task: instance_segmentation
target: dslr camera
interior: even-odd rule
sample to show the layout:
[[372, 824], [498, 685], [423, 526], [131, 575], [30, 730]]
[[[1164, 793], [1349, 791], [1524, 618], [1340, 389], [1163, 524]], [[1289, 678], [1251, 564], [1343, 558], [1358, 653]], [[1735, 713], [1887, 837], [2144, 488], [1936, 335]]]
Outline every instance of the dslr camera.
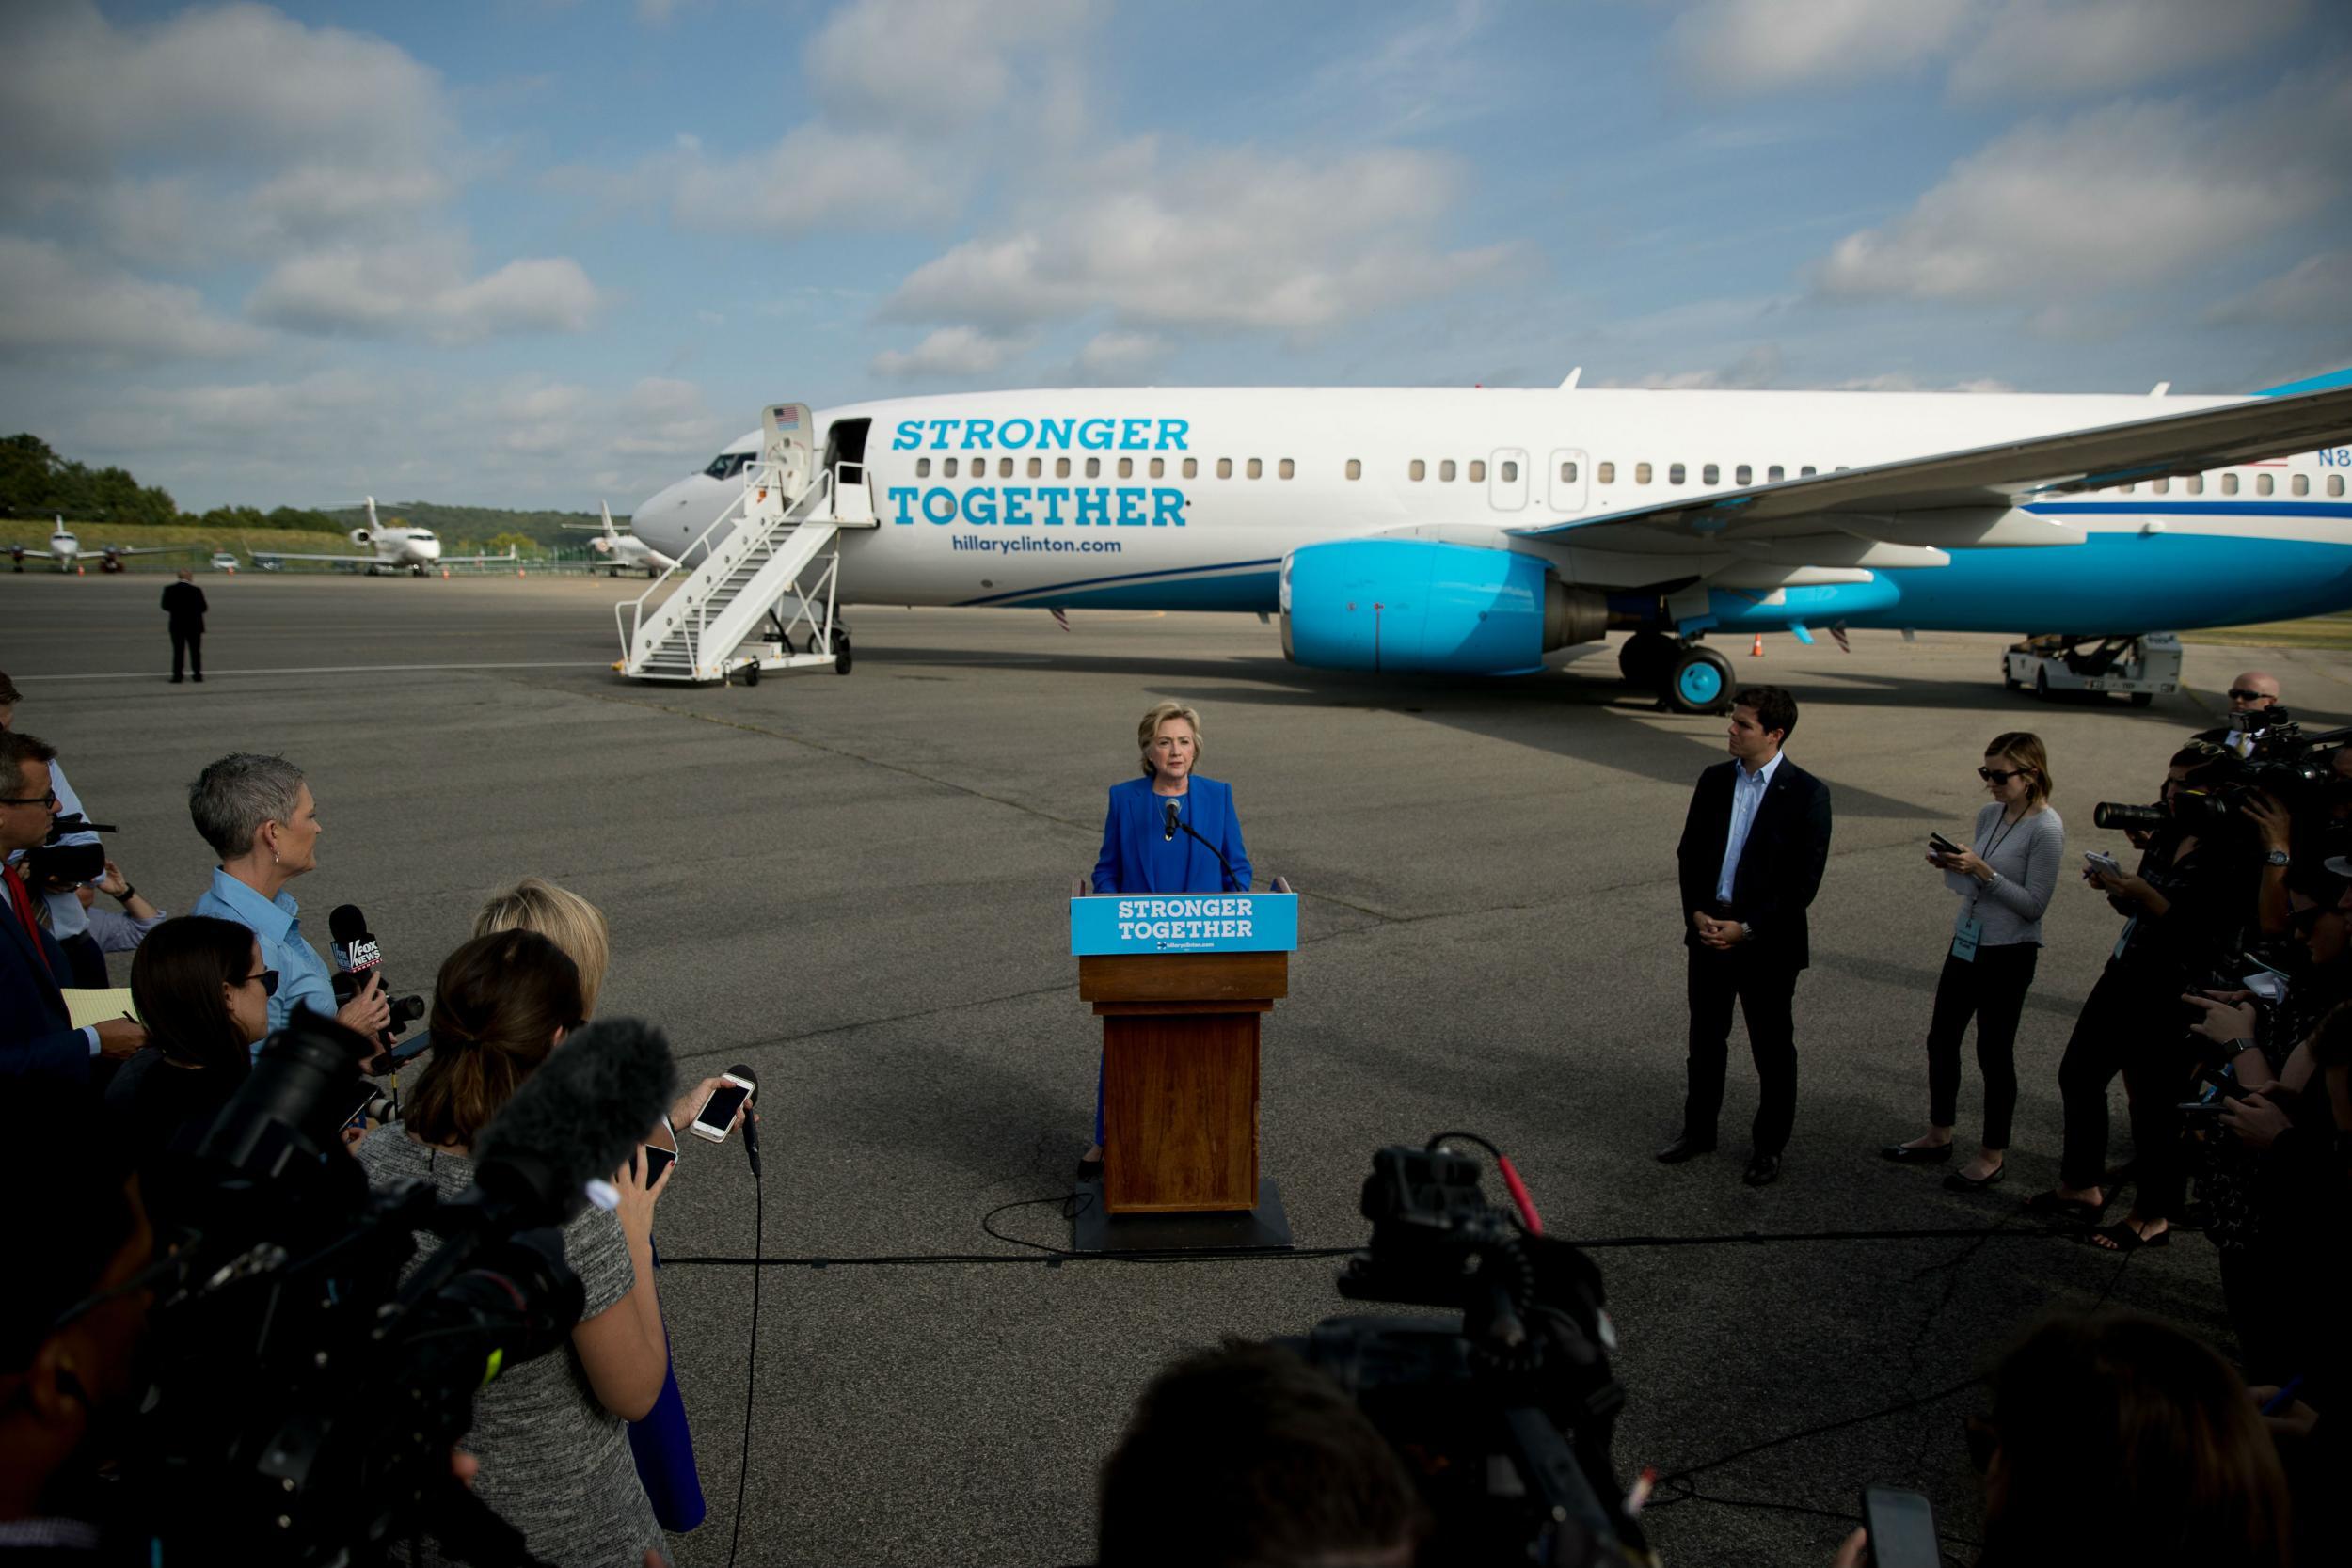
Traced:
[[2352, 741], [2352, 727], [2306, 736], [2288, 711], [2277, 707], [2232, 714], [2231, 727], [2248, 737], [2248, 751], [2215, 783], [2178, 790], [2169, 810], [2160, 801], [2151, 806], [2100, 801], [2093, 808], [2093, 821], [2101, 830], [2153, 832], [2171, 825], [2208, 829], [2240, 820], [2240, 809], [2258, 794], [2271, 794], [2298, 816], [2317, 801], [2332, 802], [2345, 796], [2347, 784], [2333, 768], [2333, 753]]
[[34, 888], [71, 887], [103, 877], [105, 855], [103, 844], [63, 844], [61, 839], [83, 832], [110, 832], [118, 831], [113, 825], [88, 822], [83, 813], [56, 816], [43, 844], [24, 852], [19, 869], [25, 881]]
[[1626, 1513], [1609, 1452], [1624, 1395], [1607, 1361], [1614, 1341], [1598, 1269], [1574, 1246], [1528, 1231], [1515, 1216], [1486, 1203], [1475, 1162], [1448, 1148], [1442, 1136], [1425, 1148], [1390, 1147], [1375, 1152], [1359, 1208], [1374, 1227], [1370, 1246], [1351, 1258], [1337, 1284], [1346, 1298], [1444, 1308], [1447, 1317], [1336, 1317], [1307, 1334], [1276, 1340], [1338, 1382], [1406, 1461], [1437, 1521], [1424, 1560], [1582, 1568], [1650, 1561], [1637, 1520]]

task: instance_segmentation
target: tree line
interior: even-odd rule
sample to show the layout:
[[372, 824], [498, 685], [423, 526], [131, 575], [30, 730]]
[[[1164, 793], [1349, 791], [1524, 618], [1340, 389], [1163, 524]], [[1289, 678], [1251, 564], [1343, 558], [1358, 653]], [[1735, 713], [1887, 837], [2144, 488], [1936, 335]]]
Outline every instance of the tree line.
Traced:
[[116, 466], [93, 469], [82, 462], [62, 458], [39, 437], [21, 433], [0, 440], [0, 515], [25, 517], [59, 515], [71, 520], [125, 524], [207, 526], [218, 531], [257, 530], [339, 531], [337, 520], [323, 512], [287, 507], [266, 512], [252, 506], [216, 507], [199, 515], [182, 513], [170, 494], [160, 486], [141, 485], [130, 471]]

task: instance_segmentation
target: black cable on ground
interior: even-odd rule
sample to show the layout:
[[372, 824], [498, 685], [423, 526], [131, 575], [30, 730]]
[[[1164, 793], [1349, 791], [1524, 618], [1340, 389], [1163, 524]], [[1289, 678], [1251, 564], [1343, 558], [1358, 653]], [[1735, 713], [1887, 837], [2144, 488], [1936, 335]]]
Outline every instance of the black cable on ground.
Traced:
[[749, 1468], [758, 1342], [757, 1333], [764, 1246], [764, 1186], [755, 1166], [755, 1251], [751, 1261], [754, 1284], [747, 1347], [746, 1400], [739, 1461], [739, 1484], [730, 1536], [728, 1568], [732, 1568], [736, 1561]]

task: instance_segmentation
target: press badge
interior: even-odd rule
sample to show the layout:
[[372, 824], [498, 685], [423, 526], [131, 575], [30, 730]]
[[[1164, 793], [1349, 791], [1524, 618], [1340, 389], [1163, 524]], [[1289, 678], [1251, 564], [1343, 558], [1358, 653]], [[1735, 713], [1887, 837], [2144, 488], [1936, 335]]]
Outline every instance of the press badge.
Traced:
[[1951, 957], [1962, 961], [1972, 961], [1977, 955], [1983, 927], [1981, 919], [1971, 912], [1960, 921], [1956, 927], [1950, 951]]

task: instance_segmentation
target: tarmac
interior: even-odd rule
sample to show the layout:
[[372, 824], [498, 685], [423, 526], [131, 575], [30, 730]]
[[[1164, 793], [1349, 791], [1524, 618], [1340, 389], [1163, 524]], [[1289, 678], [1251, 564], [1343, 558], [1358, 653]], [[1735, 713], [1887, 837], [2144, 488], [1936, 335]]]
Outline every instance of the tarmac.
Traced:
[[[1876, 1153], [1925, 1126], [1923, 1031], [1953, 911], [1922, 842], [1971, 823], [1984, 741], [2017, 726], [2046, 737], [2074, 852], [2125, 846], [2090, 826], [2092, 801], [2152, 800], [2165, 759], [2248, 664], [2277, 670], [2294, 710], [2328, 726], [2352, 721], [2352, 654], [2193, 646], [2186, 692], [2145, 709], [2004, 692], [1994, 636], [1857, 634], [1853, 647], [1727, 644], [1741, 680], [1788, 685], [1803, 709], [1788, 752], [1833, 788], [1836, 827], [1798, 1005], [1801, 1083], [1795, 1135], [1776, 1186], [1740, 1185], [1756, 1078], [1736, 1037], [1722, 1152], [1668, 1169], [1649, 1158], [1678, 1124], [1685, 1017], [1673, 852], [1695, 775], [1724, 753], [1722, 720], [1662, 714], [1621, 687], [1611, 647], [1529, 679], [1375, 678], [1286, 664], [1274, 628], [1241, 616], [1009, 612], [855, 609], [855, 670], [698, 689], [621, 682], [612, 607], [632, 585], [575, 578], [209, 578], [208, 682], [171, 687], [155, 580], [0, 575], [0, 664], [25, 690], [16, 725], [56, 742], [126, 875], [168, 910], [184, 911], [212, 864], [184, 815], [184, 784], [229, 750], [281, 752], [307, 770], [326, 828], [319, 870], [294, 885], [314, 942], [336, 903], [365, 909], [398, 990], [423, 991], [487, 892], [529, 873], [576, 888], [609, 914], [615, 954], [600, 1010], [659, 1021], [691, 1073], [746, 1062], [759, 1072], [772, 1214], [736, 1148], [690, 1141], [659, 1215], [662, 1295], [711, 1516], [672, 1545], [680, 1568], [725, 1563], [739, 1479], [743, 1563], [1052, 1565], [1090, 1561], [1095, 1474], [1140, 1389], [1171, 1355], [1224, 1338], [1292, 1334], [1343, 1312], [1333, 1256], [1168, 1262], [1071, 1260], [1057, 1202], [1088, 1133], [1099, 1038], [1067, 954], [1065, 892], [1096, 854], [1105, 787], [1130, 774], [1136, 715], [1166, 696], [1202, 709], [1205, 773], [1233, 782], [1253, 863], [1302, 889], [1302, 943], [1263, 1039], [1263, 1153], [1304, 1250], [1359, 1245], [1359, 1191], [1375, 1148], [1463, 1128], [1509, 1152], [1555, 1235], [1593, 1242], [1619, 1340], [1619, 1470], [1702, 1468], [1645, 1516], [1670, 1564], [1826, 1563], [1871, 1482], [1926, 1491], [1955, 1554], [1976, 1538], [1976, 1497], [1961, 1420], [1981, 1404], [1969, 1381], [2042, 1308], [2104, 1301], [2162, 1314], [2230, 1348], [2212, 1249], [2198, 1236], [2122, 1262], [2017, 1213], [2056, 1175], [2058, 1053], [2117, 929], [2102, 899], [2062, 878], [2017, 1053], [2024, 1090], [2006, 1183], [1964, 1196]], [[1981, 1085], [1965, 1072], [1960, 1137], [1975, 1135]]]

